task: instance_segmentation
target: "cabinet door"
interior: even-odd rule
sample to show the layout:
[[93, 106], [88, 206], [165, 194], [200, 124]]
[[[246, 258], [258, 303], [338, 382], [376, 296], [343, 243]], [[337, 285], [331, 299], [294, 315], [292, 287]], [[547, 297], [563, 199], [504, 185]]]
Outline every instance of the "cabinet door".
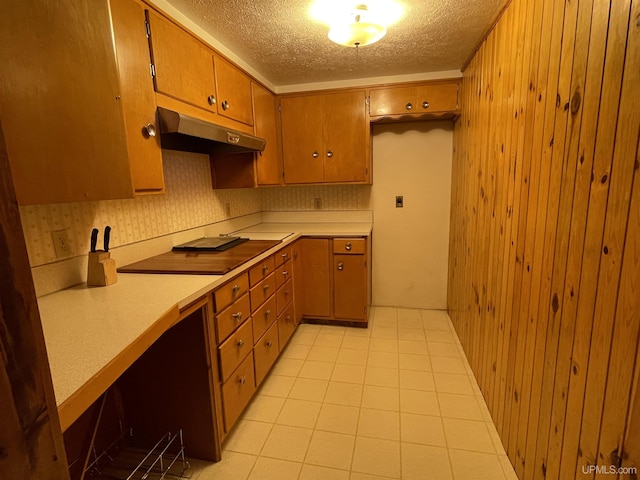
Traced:
[[257, 181], [258, 185], [278, 185], [282, 183], [282, 161], [281, 148], [277, 125], [277, 108], [275, 96], [270, 92], [258, 84], [252, 83], [254, 114], [254, 119], [255, 135], [266, 140], [266, 146], [264, 151], [257, 154]]
[[447, 112], [457, 110], [458, 106], [457, 96], [458, 94], [458, 87], [457, 83], [448, 83], [446, 84], [435, 84], [419, 86], [417, 89], [417, 104], [415, 107], [415, 113], [438, 112]]
[[331, 297], [329, 246], [329, 239], [319, 238], [305, 238], [300, 240], [300, 255], [302, 259], [302, 315], [314, 317], [329, 317], [331, 314]]
[[406, 87], [398, 87], [374, 89], [370, 90], [370, 116], [396, 115], [413, 113], [416, 111], [417, 93], [417, 87], [412, 86]]
[[324, 164], [322, 142], [322, 97], [314, 96], [302, 96], [300, 97], [289, 97], [281, 99], [281, 106], [283, 154], [285, 178], [285, 183], [289, 184], [306, 183], [320, 183], [324, 181]]
[[3, 3], [0, 19], [0, 111], [18, 204], [40, 204], [133, 197], [133, 192], [127, 150], [125, 127], [123, 117], [108, 1], [79, 2], [71, 0], [23, 0]]
[[127, 134], [127, 142], [133, 185], [136, 193], [162, 192], [164, 188], [161, 147], [159, 135], [151, 136], [149, 132], [154, 133], [156, 125], [156, 102], [152, 79], [149, 69], [150, 57], [145, 25], [145, 14], [143, 6], [135, 0], [110, 0], [117, 59], [121, 90], [121, 96]]
[[296, 326], [301, 322], [303, 306], [303, 294], [304, 290], [303, 283], [303, 263], [301, 253], [301, 244], [302, 240], [297, 240], [292, 246], [292, 261], [291, 259], [293, 273], [294, 291], [294, 315]]
[[195, 38], [179, 27], [154, 11], [148, 10], [148, 19], [150, 27], [153, 62], [155, 66], [155, 87], [156, 91], [215, 113], [217, 111], [215, 103], [215, 83], [212, 51], [207, 48]]
[[323, 97], [324, 165], [324, 182], [361, 182], [366, 180], [368, 164], [368, 125], [366, 117], [366, 96], [364, 91], [328, 95]]
[[217, 106], [218, 114], [238, 121], [248, 125], [253, 125], [252, 91], [250, 78], [242, 71], [220, 56], [215, 55], [214, 60], [216, 82], [217, 100]]
[[334, 316], [338, 319], [365, 320], [366, 316], [366, 305], [367, 301], [366, 288], [366, 283], [367, 275], [364, 255], [342, 254], [335, 254], [333, 259], [334, 277]]

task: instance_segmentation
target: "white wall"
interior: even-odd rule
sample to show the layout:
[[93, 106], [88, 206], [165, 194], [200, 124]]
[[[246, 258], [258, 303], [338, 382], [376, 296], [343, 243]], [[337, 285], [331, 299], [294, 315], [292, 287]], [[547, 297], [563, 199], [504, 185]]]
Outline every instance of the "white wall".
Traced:
[[[374, 214], [373, 241], [373, 304], [414, 308], [446, 309], [449, 224], [453, 130], [451, 121], [375, 125], [373, 129], [373, 185], [371, 191], [371, 204]], [[404, 196], [404, 208], [395, 208], [395, 199], [398, 194]]]

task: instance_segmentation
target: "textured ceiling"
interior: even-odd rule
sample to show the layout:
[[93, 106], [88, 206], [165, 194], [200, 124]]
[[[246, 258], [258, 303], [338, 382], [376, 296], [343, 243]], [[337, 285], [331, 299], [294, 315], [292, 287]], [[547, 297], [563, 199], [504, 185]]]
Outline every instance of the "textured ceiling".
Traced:
[[471, 54], [474, 48], [500, 12], [507, 0], [399, 0], [405, 9], [405, 14], [396, 24], [389, 27], [387, 35], [375, 44], [355, 49], [334, 44], [327, 37], [328, 27], [309, 18], [308, 11], [312, 0], [167, 0], [173, 6], [219, 41], [276, 86], [281, 86], [362, 78], [425, 73], [460, 69]]

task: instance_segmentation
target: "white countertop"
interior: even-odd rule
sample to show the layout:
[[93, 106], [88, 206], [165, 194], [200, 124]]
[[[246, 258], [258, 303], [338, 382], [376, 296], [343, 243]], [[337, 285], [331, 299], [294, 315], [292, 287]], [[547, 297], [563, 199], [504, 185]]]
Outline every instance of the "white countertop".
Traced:
[[184, 275], [119, 273], [117, 283], [104, 287], [88, 287], [84, 284], [38, 298], [38, 302], [50, 366], [56, 401], [59, 406], [64, 402], [164, 315], [175, 307], [182, 308], [202, 297], [226, 281], [302, 235], [367, 236], [371, 233], [372, 223], [261, 223], [234, 233], [253, 239], [283, 239], [282, 243], [225, 275]]

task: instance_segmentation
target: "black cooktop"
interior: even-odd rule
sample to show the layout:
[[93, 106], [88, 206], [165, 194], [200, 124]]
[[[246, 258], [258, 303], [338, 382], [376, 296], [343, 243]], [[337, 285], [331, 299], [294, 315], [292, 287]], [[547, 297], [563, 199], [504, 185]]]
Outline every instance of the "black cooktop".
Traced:
[[205, 237], [187, 242], [183, 244], [177, 245], [172, 248], [173, 251], [223, 251], [233, 247], [241, 243], [248, 241], [250, 239], [234, 236], [223, 236], [221, 237]]

